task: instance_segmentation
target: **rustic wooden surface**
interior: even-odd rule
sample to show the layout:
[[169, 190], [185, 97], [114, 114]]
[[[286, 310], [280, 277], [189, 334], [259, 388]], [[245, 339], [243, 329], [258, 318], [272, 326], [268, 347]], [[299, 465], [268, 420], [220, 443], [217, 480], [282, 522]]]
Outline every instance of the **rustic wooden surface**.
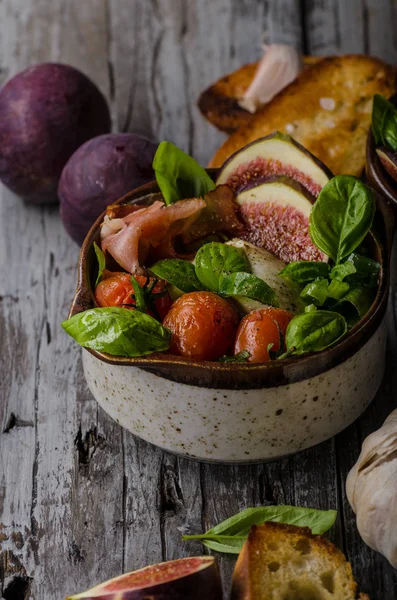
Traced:
[[[364, 416], [336, 438], [283, 461], [256, 466], [210, 466], [176, 458], [148, 445], [122, 430], [98, 407], [85, 385], [78, 348], [58, 326], [66, 315], [75, 286], [78, 249], [61, 228], [57, 208], [28, 207], [1, 188], [0, 263], [0, 592], [4, 600], [57, 600], [118, 574], [160, 560], [202, 553], [201, 544], [180, 542], [181, 531], [200, 532], [245, 507], [271, 502], [339, 509], [339, 518], [331, 537], [349, 556], [356, 576], [373, 600], [397, 599], [397, 576], [385, 560], [364, 545], [357, 533], [354, 516], [345, 499], [344, 481], [359, 452], [361, 441], [396, 405], [397, 386], [396, 294], [392, 289], [387, 372], [381, 391]], [[260, 38], [264, 31], [268, 41], [285, 41], [313, 54], [367, 51], [397, 64], [396, 1], [387, 0], [104, 0], [0, 0], [0, 83], [29, 64], [50, 60], [69, 63], [89, 74], [106, 95], [111, 106], [114, 130], [129, 130], [172, 140], [205, 164], [224, 136], [202, 120], [194, 103], [200, 91], [220, 75], [260, 56]], [[220, 555], [220, 561], [227, 599], [234, 559]]]

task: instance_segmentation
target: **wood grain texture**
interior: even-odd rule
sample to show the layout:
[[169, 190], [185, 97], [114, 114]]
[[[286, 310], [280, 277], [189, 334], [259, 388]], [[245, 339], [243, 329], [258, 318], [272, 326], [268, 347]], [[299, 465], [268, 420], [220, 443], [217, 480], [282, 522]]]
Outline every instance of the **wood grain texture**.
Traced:
[[[66, 315], [74, 289], [78, 249], [61, 228], [57, 208], [27, 207], [2, 187], [0, 207], [0, 335], [2, 343], [0, 389], [0, 597], [5, 600], [57, 600], [117, 574], [163, 560], [206, 552], [199, 542], [184, 543], [179, 539], [184, 532], [199, 533], [247, 506], [277, 503], [340, 509], [339, 520], [330, 537], [347, 552], [356, 574], [373, 600], [391, 598], [397, 585], [396, 574], [380, 556], [366, 548], [360, 539], [344, 491], [345, 477], [358, 455], [362, 439], [379, 424], [396, 404], [397, 381], [392, 362], [397, 350], [396, 321], [396, 289], [392, 293], [388, 370], [381, 391], [365, 416], [335, 439], [282, 461], [249, 467], [199, 464], [168, 455], [125, 432], [99, 408], [85, 385], [79, 351], [58, 325]], [[393, 23], [397, 6], [390, 0], [303, 0], [83, 0], [0, 0], [0, 82], [31, 63], [52, 60], [69, 63], [85, 71], [108, 97], [115, 130], [136, 131], [157, 139], [170, 138], [205, 164], [224, 137], [201, 118], [195, 104], [200, 91], [223, 74], [260, 57], [262, 33], [268, 42], [287, 42], [314, 54], [367, 51], [397, 63], [396, 35]], [[234, 557], [219, 556], [227, 599]]]

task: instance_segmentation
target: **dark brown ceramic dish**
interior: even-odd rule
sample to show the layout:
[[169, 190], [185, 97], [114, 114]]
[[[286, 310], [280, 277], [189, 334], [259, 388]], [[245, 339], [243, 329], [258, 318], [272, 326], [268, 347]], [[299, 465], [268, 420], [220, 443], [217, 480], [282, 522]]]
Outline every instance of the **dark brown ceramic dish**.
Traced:
[[[104, 353], [90, 350], [91, 354], [107, 363], [141, 368], [161, 376], [178, 382], [215, 388], [232, 389], [246, 389], [270, 387], [303, 380], [317, 375], [341, 363], [356, 353], [374, 333], [379, 326], [385, 314], [388, 296], [390, 250], [393, 233], [393, 214], [387, 203], [378, 196], [377, 203], [377, 211], [372, 236], [375, 248], [374, 254], [382, 265], [380, 285], [375, 301], [366, 316], [339, 343], [321, 352], [263, 364], [228, 364], [193, 361], [188, 359], [160, 354], [134, 358], [114, 357]], [[96, 260], [93, 248], [94, 241], [99, 242], [100, 225], [104, 217], [103, 213], [91, 228], [83, 244], [79, 261], [77, 291], [68, 317], [95, 306], [92, 286], [96, 275]], [[116, 203], [150, 203], [159, 191], [156, 183], [152, 182], [132, 191], [122, 198]]]
[[[368, 183], [374, 189], [392, 206], [394, 210], [397, 210], [397, 184], [387, 172], [383, 166], [377, 154], [374, 137], [371, 129], [370, 129], [367, 140], [366, 153], [366, 175]], [[389, 99], [391, 103], [397, 106], [397, 93]]]

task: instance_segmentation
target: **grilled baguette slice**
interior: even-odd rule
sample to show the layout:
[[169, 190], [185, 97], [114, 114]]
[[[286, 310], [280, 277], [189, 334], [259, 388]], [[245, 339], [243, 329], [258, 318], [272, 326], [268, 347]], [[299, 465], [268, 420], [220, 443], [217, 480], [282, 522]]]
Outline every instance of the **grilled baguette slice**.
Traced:
[[[311, 533], [310, 529], [276, 523], [268, 522], [261, 525], [253, 526], [240, 554], [234, 570], [231, 600], [355, 600], [357, 588], [350, 565], [343, 554], [330, 542], [322, 537]], [[370, 600], [366, 594], [361, 594], [360, 600]]]
[[[259, 62], [255, 62], [244, 65], [237, 70], [223, 77], [204, 91], [200, 96], [198, 102], [198, 107], [202, 114], [209, 122], [220, 130], [230, 134], [249, 122], [253, 115], [238, 105], [238, 100], [242, 98], [245, 92], [249, 86], [255, 74]], [[309, 57], [304, 57], [304, 63], [306, 67], [315, 64], [324, 58], [322, 57]]]
[[373, 95], [378, 93], [388, 97], [396, 90], [397, 70], [378, 59], [362, 55], [348, 55], [336, 57], [329, 57], [301, 73], [298, 78], [283, 90], [270, 102], [253, 115], [247, 124], [241, 127], [224, 142], [211, 161], [209, 166], [218, 167], [233, 153], [247, 144], [276, 130], [289, 134], [309, 150], [329, 167], [334, 174], [344, 173], [358, 176], [362, 173], [365, 162], [365, 147], [367, 134], [370, 126]]

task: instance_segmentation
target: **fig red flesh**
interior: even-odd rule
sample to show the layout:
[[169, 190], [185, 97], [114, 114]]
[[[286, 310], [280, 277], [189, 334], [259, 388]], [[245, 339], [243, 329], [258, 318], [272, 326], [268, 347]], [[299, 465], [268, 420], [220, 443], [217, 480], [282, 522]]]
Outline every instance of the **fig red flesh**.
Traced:
[[188, 598], [192, 600], [222, 600], [222, 587], [218, 567], [214, 557], [190, 557], [153, 565], [115, 578], [78, 595], [72, 596], [66, 600], [142, 600], [184, 600]]
[[385, 147], [381, 147], [376, 149], [379, 158], [384, 168], [394, 181], [397, 181], [397, 152], [394, 152]]

